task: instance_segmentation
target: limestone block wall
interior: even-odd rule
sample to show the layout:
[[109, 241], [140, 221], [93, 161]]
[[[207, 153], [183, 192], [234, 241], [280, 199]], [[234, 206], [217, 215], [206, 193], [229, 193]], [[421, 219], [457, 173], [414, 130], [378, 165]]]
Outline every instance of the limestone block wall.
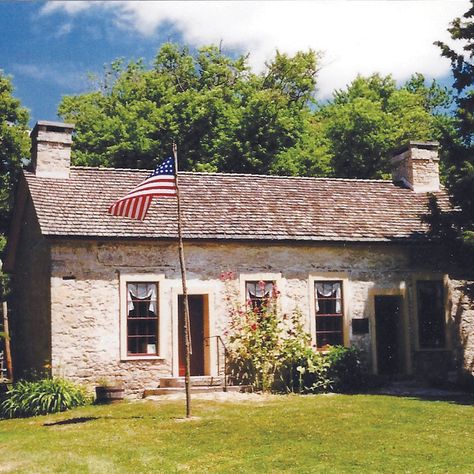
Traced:
[[439, 177], [439, 161], [436, 155], [433, 158], [433, 152], [430, 150], [416, 150], [417, 153], [412, 157], [414, 191], [423, 192], [426, 190], [439, 190], [440, 186]]
[[26, 204], [25, 212], [16, 257], [15, 272], [11, 275], [12, 295], [10, 302], [11, 307], [10, 324], [14, 378], [18, 379], [48, 372], [51, 359], [50, 290], [50, 263], [49, 244], [41, 235], [34, 209], [29, 198]]
[[73, 125], [43, 121], [39, 121], [35, 126], [31, 133], [32, 143], [32, 156], [31, 165], [33, 170], [37, 176], [61, 178], [68, 178], [71, 164], [71, 153]]
[[439, 159], [438, 155], [437, 144], [433, 143], [423, 144], [411, 141], [407, 148], [392, 158], [392, 176], [395, 182], [404, 181], [416, 192], [434, 192], [440, 190], [439, 169]]
[[[176, 243], [159, 242], [92, 242], [72, 241], [54, 242], [51, 251], [51, 293], [52, 359], [54, 373], [91, 385], [103, 377], [122, 381], [129, 392], [138, 392], [146, 387], [156, 386], [160, 376], [177, 375], [177, 340], [176, 331], [177, 295], [182, 292]], [[271, 279], [276, 281], [281, 293], [281, 309], [283, 313], [299, 309], [306, 318], [308, 331], [314, 331], [314, 305], [310, 290], [312, 278], [344, 278], [345, 322], [346, 342], [361, 347], [365, 352], [369, 365], [374, 365], [374, 319], [373, 296], [377, 294], [396, 294], [408, 298], [412, 277], [416, 271], [431, 271], [427, 262], [424, 267], [415, 269], [407, 247], [393, 245], [306, 245], [234, 243], [187, 243], [185, 249], [190, 293], [209, 295], [209, 335], [223, 335], [227, 328], [226, 284], [221, 279], [222, 272], [232, 272], [236, 276], [230, 283], [237, 295], [245, 301], [244, 288], [245, 280]], [[146, 360], [127, 360], [120, 348], [120, 280], [128, 275], [155, 275], [159, 281], [160, 305], [160, 357]], [[370, 334], [352, 335], [351, 324], [352, 318], [370, 318]], [[411, 341], [413, 321], [411, 311], [406, 309], [406, 339]], [[413, 345], [406, 343], [406, 371], [410, 373]], [[211, 356], [210, 371], [215, 373], [216, 358]]]
[[450, 309], [455, 338], [455, 351], [454, 353], [457, 366], [461, 372], [461, 378], [472, 385], [474, 373], [474, 280], [453, 280], [450, 281], [451, 294]]

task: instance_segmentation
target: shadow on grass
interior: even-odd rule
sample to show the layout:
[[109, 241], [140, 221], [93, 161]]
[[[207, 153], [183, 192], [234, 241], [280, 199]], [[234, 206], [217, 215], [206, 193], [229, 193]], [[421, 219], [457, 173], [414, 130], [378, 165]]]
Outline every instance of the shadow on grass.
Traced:
[[411, 389], [403, 390], [404, 389], [394, 390], [389, 387], [385, 387], [378, 390], [366, 393], [369, 395], [382, 395], [400, 398], [406, 398], [424, 401], [446, 402], [448, 403], [469, 406], [474, 406], [474, 394], [455, 390], [428, 388]]
[[69, 419], [52, 422], [44, 423], [43, 426], [50, 426], [63, 425], [76, 424], [85, 423], [94, 420], [96, 420], [100, 417], [77, 417], [75, 418], [71, 418]]

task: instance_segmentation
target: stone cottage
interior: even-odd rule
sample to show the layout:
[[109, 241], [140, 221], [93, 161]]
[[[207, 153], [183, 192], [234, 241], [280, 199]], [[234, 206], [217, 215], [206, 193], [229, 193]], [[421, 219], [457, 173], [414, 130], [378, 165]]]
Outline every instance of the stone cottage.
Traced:
[[[281, 293], [282, 313], [300, 309], [317, 350], [336, 344], [355, 345], [363, 350], [374, 374], [427, 377], [445, 375], [471, 362], [470, 320], [458, 316], [468, 306], [460, 300], [459, 283], [450, 279], [450, 270], [440, 255], [440, 244], [430, 236], [427, 220], [429, 197], [435, 196], [441, 209], [449, 209], [448, 197], [439, 182], [437, 143], [410, 142], [393, 156], [393, 181], [264, 176], [235, 174], [180, 173], [193, 347], [191, 375], [217, 375], [219, 371], [218, 338], [226, 333], [227, 315], [222, 272], [234, 272], [232, 283], [243, 303], [258, 304], [275, 284]], [[73, 125], [42, 121], [33, 128], [31, 170], [24, 172], [18, 189], [5, 266], [12, 276], [11, 324], [15, 377], [49, 366], [53, 374], [91, 385], [103, 377], [122, 381], [128, 391], [136, 393], [157, 385], [161, 377], [177, 377], [183, 374], [181, 283], [177, 248], [176, 199], [156, 198], [145, 222], [109, 216], [107, 208], [146, 177], [149, 172], [142, 170], [93, 168], [70, 166]], [[462, 351], [458, 339], [462, 332], [464, 338]]]

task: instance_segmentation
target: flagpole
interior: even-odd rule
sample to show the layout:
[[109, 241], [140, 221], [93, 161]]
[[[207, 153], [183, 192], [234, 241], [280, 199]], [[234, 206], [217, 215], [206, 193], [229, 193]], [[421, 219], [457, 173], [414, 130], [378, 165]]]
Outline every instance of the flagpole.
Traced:
[[187, 418], [191, 417], [191, 406], [190, 383], [190, 356], [192, 352], [190, 332], [190, 327], [189, 306], [186, 279], [186, 272], [184, 256], [184, 250], [182, 234], [182, 226], [181, 211], [180, 194], [178, 178], [178, 171], [177, 148], [176, 143], [173, 142], [173, 150], [175, 171], [177, 203], [178, 225], [179, 259], [180, 261], [182, 284], [183, 298], [184, 320], [185, 346], [185, 380], [186, 402], [186, 416]]

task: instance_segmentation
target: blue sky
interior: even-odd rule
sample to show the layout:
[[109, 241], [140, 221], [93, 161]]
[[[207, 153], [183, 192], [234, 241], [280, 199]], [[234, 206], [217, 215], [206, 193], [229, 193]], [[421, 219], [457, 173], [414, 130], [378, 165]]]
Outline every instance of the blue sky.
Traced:
[[441, 57], [432, 41], [449, 39], [446, 29], [453, 18], [463, 14], [470, 6], [469, 0], [365, 1], [333, 1], [269, 2], [86, 2], [0, 2], [0, 69], [12, 76], [16, 95], [31, 112], [32, 123], [39, 119], [56, 120], [57, 107], [63, 95], [81, 93], [93, 87], [87, 73], [101, 74], [104, 65], [119, 57], [144, 59], [150, 63], [159, 47], [165, 40], [186, 43], [193, 47], [222, 42], [224, 51], [250, 53], [250, 63], [255, 70], [261, 70], [277, 49], [290, 53], [310, 47], [324, 52], [318, 84], [318, 98], [327, 99], [334, 89], [343, 87], [359, 73], [366, 75], [375, 72], [392, 75], [399, 81], [405, 81], [413, 72], [420, 72], [431, 78], [449, 81], [449, 62]]

